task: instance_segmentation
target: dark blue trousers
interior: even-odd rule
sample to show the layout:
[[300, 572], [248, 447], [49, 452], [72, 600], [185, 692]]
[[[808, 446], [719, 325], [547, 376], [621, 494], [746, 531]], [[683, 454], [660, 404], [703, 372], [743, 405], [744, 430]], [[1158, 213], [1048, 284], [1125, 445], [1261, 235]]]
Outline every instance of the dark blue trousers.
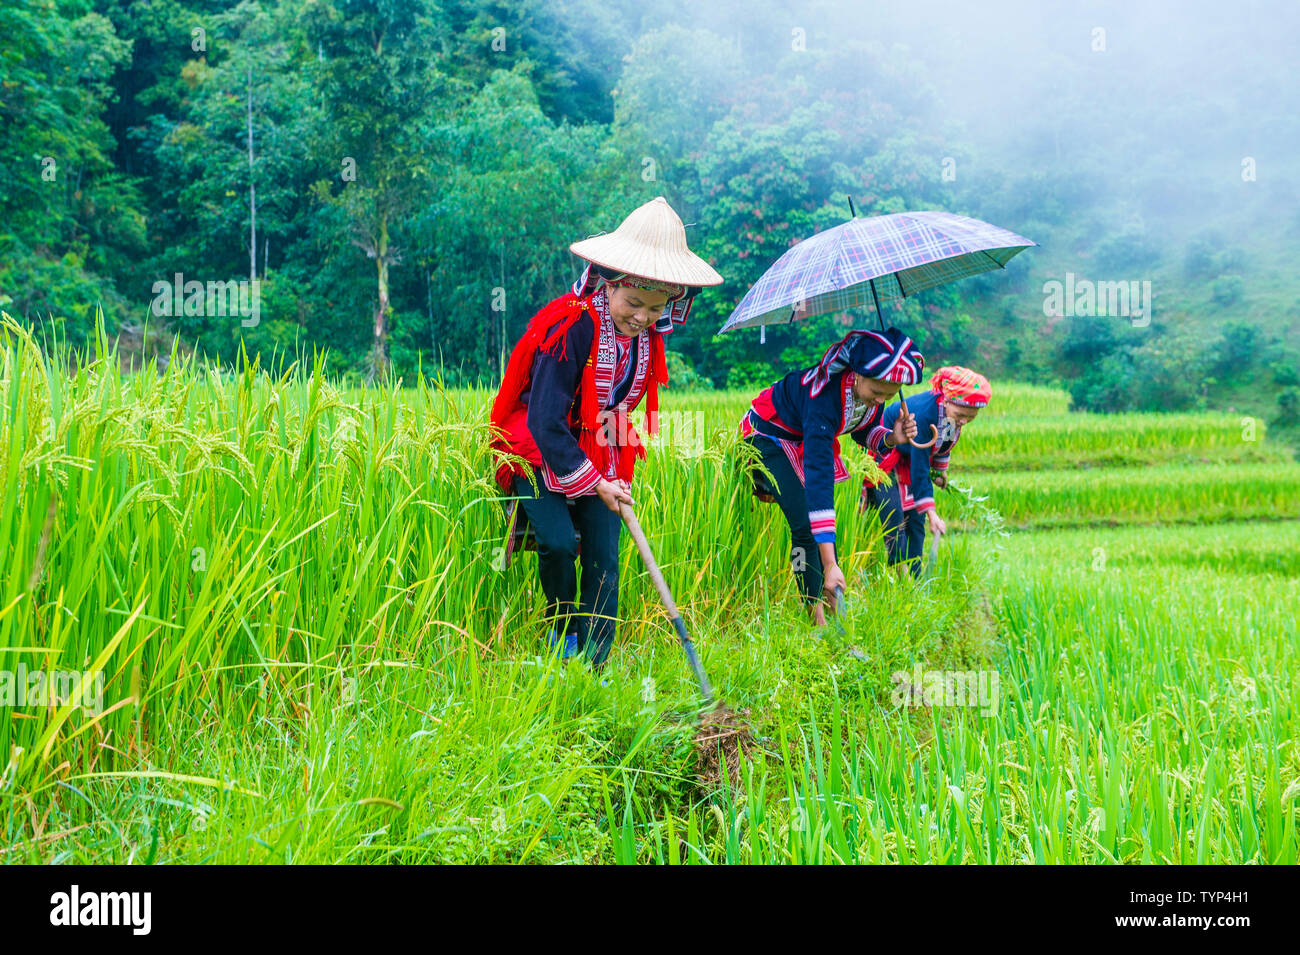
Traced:
[[[618, 604], [620, 519], [595, 493], [575, 498], [572, 511], [564, 494], [548, 490], [538, 472], [536, 493], [525, 478], [515, 476], [514, 487], [537, 544], [539, 579], [548, 603], [548, 616], [555, 621], [556, 634], [578, 633], [579, 649], [598, 667], [604, 663], [613, 644]], [[580, 560], [582, 572], [580, 595], [575, 564], [579, 556], [579, 532], [581, 536]], [[572, 619], [579, 598], [576, 620]]]
[[903, 511], [901, 504], [901, 493], [897, 483], [867, 489], [867, 504], [876, 510], [884, 532], [889, 564], [893, 565], [902, 562], [910, 562], [910, 569], [915, 577], [920, 574], [926, 526], [926, 515], [919, 510]]
[[771, 486], [761, 474], [759, 487], [774, 497], [789, 525], [791, 532], [791, 566], [806, 602], [811, 603], [821, 596], [824, 574], [819, 548], [813, 536], [809, 517], [805, 490], [783, 449], [773, 440], [760, 434], [747, 439], [760, 451], [763, 464], [776, 480], [776, 486]]

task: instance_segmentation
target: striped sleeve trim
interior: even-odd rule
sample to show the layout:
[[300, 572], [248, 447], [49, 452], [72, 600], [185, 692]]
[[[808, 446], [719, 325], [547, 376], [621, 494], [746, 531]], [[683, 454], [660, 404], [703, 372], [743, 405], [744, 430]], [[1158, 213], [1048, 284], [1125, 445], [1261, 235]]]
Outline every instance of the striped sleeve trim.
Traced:
[[815, 540], [820, 543], [833, 542], [835, 538], [835, 513], [833, 509], [810, 511], [809, 516], [812, 532]]
[[930, 511], [935, 509], [935, 502], [933, 497], [926, 497], [928, 498], [916, 499], [915, 504], [915, 510], [922, 512]]
[[544, 468], [544, 481], [549, 489], [562, 493], [569, 498], [579, 497], [592, 491], [603, 477], [590, 461], [586, 459], [580, 467], [566, 475], [555, 475], [549, 468]]
[[869, 448], [873, 451], [880, 451], [887, 450], [884, 446], [883, 442], [885, 437], [893, 430], [882, 425], [878, 425], [869, 431], [867, 440]]

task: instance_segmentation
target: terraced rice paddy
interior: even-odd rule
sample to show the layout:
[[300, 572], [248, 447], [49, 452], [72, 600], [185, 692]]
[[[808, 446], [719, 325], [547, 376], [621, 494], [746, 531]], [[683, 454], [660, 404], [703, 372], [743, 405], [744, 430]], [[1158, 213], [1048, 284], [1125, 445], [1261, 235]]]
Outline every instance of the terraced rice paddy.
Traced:
[[[995, 385], [995, 406], [964, 435], [941, 509], [957, 520], [929, 582], [898, 581], [882, 567], [878, 529], [855, 515], [852, 482], [838, 488], [842, 556], [851, 586], [847, 624], [815, 641], [794, 600], [783, 521], [742, 486], [733, 431], [747, 394], [666, 394], [664, 412], [700, 412], [677, 423], [700, 439], [661, 442], [638, 474], [638, 511], [721, 695], [747, 718], [758, 743], [732, 786], [702, 781], [694, 728], [699, 702], [657, 599], [625, 538], [620, 632], [607, 683], [540, 656], [540, 597], [531, 554], [502, 566], [503, 528], [483, 442], [487, 394], [420, 387], [341, 392], [320, 376], [225, 375], [178, 363], [167, 377], [123, 377], [108, 360], [66, 377], [11, 325], [0, 349], [0, 667], [103, 672], [102, 705], [86, 709], [65, 701], [12, 707], [0, 724], [0, 803], [5, 861], [1068, 862], [1297, 862], [1300, 768], [1297, 738], [1300, 482], [1290, 454], [1218, 415], [1068, 416], [1061, 391]], [[965, 697], [927, 692], [933, 673], [973, 674]]]

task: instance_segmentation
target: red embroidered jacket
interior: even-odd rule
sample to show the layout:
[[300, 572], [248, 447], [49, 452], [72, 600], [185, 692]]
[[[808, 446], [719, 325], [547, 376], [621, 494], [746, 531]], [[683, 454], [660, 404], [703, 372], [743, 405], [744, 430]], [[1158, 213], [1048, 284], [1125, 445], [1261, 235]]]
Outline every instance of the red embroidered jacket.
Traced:
[[[667, 381], [662, 334], [649, 328], [632, 339], [631, 372], [621, 383], [614, 380], [618, 361], [618, 345], [612, 320], [595, 307], [592, 296], [581, 298], [568, 293], [552, 301], [535, 315], [513, 352], [491, 411], [492, 449], [519, 456], [541, 471], [546, 486], [571, 498], [590, 493], [601, 479], [632, 481], [636, 460], [645, 456], [644, 445], [628, 417], [645, 396], [647, 432], [657, 433], [658, 385]], [[520, 464], [499, 458], [496, 480], [509, 494], [513, 476], [526, 473]]]

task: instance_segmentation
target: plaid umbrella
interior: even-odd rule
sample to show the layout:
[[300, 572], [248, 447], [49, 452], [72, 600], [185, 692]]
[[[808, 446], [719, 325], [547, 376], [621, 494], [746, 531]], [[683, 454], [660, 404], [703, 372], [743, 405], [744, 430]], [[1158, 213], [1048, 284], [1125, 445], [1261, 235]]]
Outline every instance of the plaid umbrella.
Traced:
[[1015, 255], [1036, 242], [979, 220], [939, 211], [923, 211], [854, 219], [806, 239], [787, 251], [749, 290], [719, 332], [771, 324], [860, 307], [873, 301], [879, 317], [879, 296], [900, 299], [963, 277], [1003, 267]]

